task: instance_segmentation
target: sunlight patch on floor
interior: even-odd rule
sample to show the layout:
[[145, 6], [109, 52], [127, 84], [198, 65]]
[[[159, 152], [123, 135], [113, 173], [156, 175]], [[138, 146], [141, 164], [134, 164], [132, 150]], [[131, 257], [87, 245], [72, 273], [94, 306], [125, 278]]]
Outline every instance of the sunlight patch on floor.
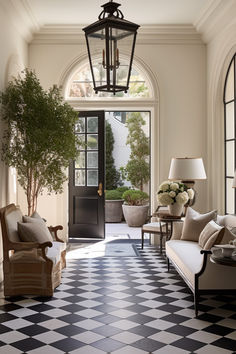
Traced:
[[120, 235], [122, 236], [117, 235], [116, 237], [109, 237], [105, 240], [96, 242], [92, 244], [81, 244], [83, 243], [75, 244], [70, 244], [68, 249], [66, 259], [80, 259], [89, 258], [108, 257], [110, 256], [115, 257], [124, 256], [129, 257], [136, 256], [136, 254], [132, 244], [124, 243], [114, 243], [111, 241], [117, 240], [128, 239], [128, 236], [124, 237], [126, 235]]

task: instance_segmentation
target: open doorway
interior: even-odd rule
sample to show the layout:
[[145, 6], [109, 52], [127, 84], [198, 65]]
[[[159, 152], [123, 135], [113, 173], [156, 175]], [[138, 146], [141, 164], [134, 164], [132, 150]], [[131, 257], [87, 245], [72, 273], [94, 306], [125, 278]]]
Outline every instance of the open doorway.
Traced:
[[[130, 159], [131, 149], [130, 143], [127, 142], [128, 135], [130, 135], [129, 129], [132, 129], [133, 135], [139, 133], [139, 126], [143, 130], [144, 134], [148, 141], [148, 153], [140, 151], [136, 152], [142, 155], [142, 157], [147, 161], [150, 176], [150, 133], [150, 111], [106, 111], [105, 116], [106, 126], [107, 122], [111, 127], [113, 144], [113, 151], [109, 151], [114, 160], [114, 166], [121, 175], [120, 180], [117, 184], [120, 185], [124, 185], [131, 188], [132, 184], [131, 181], [123, 176], [122, 179], [122, 170], [127, 164]], [[148, 182], [143, 184], [143, 190], [149, 193], [150, 191], [150, 178], [149, 176]], [[139, 121], [135, 127], [133, 123], [127, 124], [127, 122], [130, 118], [134, 120], [143, 120], [143, 125]], [[107, 136], [108, 130], [106, 129], [105, 135], [106, 135], [106, 149], [108, 150], [111, 148], [107, 146], [108, 142]], [[141, 149], [144, 147], [140, 145], [137, 149]], [[107, 155], [106, 157], [106, 171], [107, 169]], [[110, 189], [108, 187], [106, 182], [106, 189]], [[110, 180], [109, 182], [110, 186], [112, 183]]]
[[[79, 113], [79, 119], [83, 120], [84, 131], [75, 134], [84, 135], [84, 139], [89, 142], [80, 153], [80, 157], [71, 163], [70, 169], [69, 196], [69, 223], [70, 237], [77, 238], [105, 238], [105, 221], [104, 212], [105, 204], [104, 191], [108, 189], [107, 182], [107, 175], [110, 173], [104, 175], [104, 169], [110, 172], [112, 166], [106, 166], [107, 157], [103, 160], [102, 156], [105, 155], [105, 149], [109, 151], [114, 163], [114, 169], [118, 177], [111, 187], [114, 191], [117, 187], [121, 189], [135, 187], [136, 189], [140, 187], [130, 177], [131, 173], [123, 174], [130, 160], [134, 163], [135, 155], [132, 149], [132, 143], [127, 143], [130, 132], [129, 121], [133, 121], [133, 134], [136, 135], [136, 145], [145, 138], [148, 144], [148, 151], [150, 151], [150, 112], [146, 111], [134, 112], [136, 111], [112, 111], [102, 112], [85, 111]], [[148, 168], [148, 177], [140, 188], [150, 195], [150, 154], [146, 152], [145, 158]], [[107, 149], [107, 127], [109, 124], [112, 135], [113, 147]], [[90, 140], [96, 138], [96, 144], [89, 144]], [[91, 185], [89, 175], [94, 176]], [[104, 143], [106, 140], [106, 147], [104, 150]], [[92, 161], [89, 155], [93, 155]], [[97, 160], [93, 160], [96, 154]], [[141, 143], [139, 149], [143, 148]], [[92, 217], [89, 217], [93, 210]], [[98, 178], [94, 178], [95, 173]]]
[[[150, 151], [150, 111], [105, 111], [106, 133], [106, 142], [105, 146], [106, 155], [105, 162], [106, 166], [105, 179], [105, 219], [106, 223], [116, 223], [127, 222], [129, 226], [141, 226], [142, 218], [137, 221], [133, 220], [128, 220], [126, 210], [131, 208], [124, 210], [123, 202], [129, 198], [128, 203], [133, 206], [139, 206], [144, 203], [141, 199], [145, 194], [146, 202], [149, 206], [150, 186], [151, 186], [150, 175], [151, 166]], [[140, 197], [136, 200], [139, 194], [135, 194], [130, 189], [140, 192]], [[147, 215], [149, 208], [145, 206], [144, 211]], [[145, 216], [143, 216], [144, 222], [146, 221]]]

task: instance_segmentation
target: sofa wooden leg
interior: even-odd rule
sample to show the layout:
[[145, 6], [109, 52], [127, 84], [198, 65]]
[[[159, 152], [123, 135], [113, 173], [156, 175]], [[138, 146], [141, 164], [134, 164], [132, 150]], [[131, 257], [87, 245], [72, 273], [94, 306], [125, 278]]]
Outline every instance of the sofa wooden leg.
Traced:
[[198, 302], [196, 298], [194, 300], [195, 316], [197, 319], [198, 316]]
[[198, 307], [199, 303], [199, 296], [198, 291], [199, 290], [195, 289], [194, 294], [194, 302], [195, 316], [197, 319], [198, 315], [198, 311], [199, 305]]
[[142, 242], [141, 247], [143, 250], [144, 242], [144, 232], [142, 229], [141, 234]]
[[170, 270], [170, 262], [168, 257], [167, 256], [167, 261], [168, 273]]

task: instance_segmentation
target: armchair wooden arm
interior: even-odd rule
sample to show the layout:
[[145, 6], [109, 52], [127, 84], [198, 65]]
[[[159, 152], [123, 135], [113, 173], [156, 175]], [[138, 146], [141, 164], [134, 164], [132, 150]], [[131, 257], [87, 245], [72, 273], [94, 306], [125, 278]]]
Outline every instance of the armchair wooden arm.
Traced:
[[9, 260], [9, 256], [8, 252], [11, 251], [22, 251], [36, 249], [41, 249], [43, 258], [48, 261], [49, 260], [46, 255], [46, 248], [48, 247], [52, 247], [52, 242], [48, 242], [50, 241], [42, 243], [30, 242], [9, 242], [8, 247], [8, 248], [5, 253], [5, 259]]
[[53, 233], [54, 236], [56, 241], [59, 242], [64, 242], [63, 240], [58, 237], [57, 232], [59, 230], [63, 230], [63, 226], [59, 225], [55, 226], [49, 226], [48, 228], [51, 233]]
[[9, 248], [7, 249], [17, 251], [33, 249], [34, 248], [38, 248], [45, 249], [47, 247], [52, 247], [52, 242], [48, 242], [50, 241], [39, 244], [41, 243], [31, 242], [19, 242], [9, 243]]

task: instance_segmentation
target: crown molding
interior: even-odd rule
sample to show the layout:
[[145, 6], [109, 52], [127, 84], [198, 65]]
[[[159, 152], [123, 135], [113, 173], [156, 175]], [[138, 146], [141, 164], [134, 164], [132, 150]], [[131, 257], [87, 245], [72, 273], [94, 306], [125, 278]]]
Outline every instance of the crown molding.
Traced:
[[24, 39], [28, 42], [32, 40], [34, 32], [39, 30], [39, 25], [33, 15], [27, 0], [0, 0], [0, 5], [4, 10], [6, 14], [8, 19], [17, 30]]
[[235, 21], [236, 5], [235, 0], [208, 0], [205, 7], [203, 8], [201, 13], [198, 17], [194, 24], [198, 32], [202, 34], [202, 38], [205, 43], [208, 43], [223, 30], [224, 30], [231, 21]]
[[[142, 25], [138, 31], [137, 42], [139, 44], [145, 45], [156, 44], [203, 44], [201, 36], [192, 25]], [[77, 25], [44, 25], [36, 34], [35, 32], [31, 44], [85, 44], [84, 32], [83, 32], [82, 28], [86, 26]]]

